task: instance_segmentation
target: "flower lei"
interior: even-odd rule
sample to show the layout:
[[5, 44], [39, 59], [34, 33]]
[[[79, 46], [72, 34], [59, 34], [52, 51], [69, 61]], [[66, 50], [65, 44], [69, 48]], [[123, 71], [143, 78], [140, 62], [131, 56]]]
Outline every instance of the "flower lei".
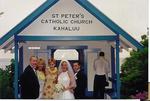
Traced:
[[45, 74], [41, 71], [37, 71], [37, 75], [39, 80], [45, 80]]
[[57, 68], [55, 67], [54, 66], [54, 70], [51, 70], [49, 67], [49, 71], [51, 74], [55, 74], [57, 72]]

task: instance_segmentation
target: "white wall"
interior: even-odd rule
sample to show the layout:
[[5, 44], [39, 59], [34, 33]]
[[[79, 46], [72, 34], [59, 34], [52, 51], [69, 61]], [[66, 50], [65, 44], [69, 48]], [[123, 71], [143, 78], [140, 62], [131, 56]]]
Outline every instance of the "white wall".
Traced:
[[[94, 35], [92, 36], [97, 35], [115, 35], [113, 32], [102, 23], [86, 10], [82, 7], [74, 0], [59, 0], [56, 4], [46, 11], [31, 24], [20, 33], [19, 35], [35, 35], [42, 36], [40, 35], [47, 36], [63, 36], [74, 35], [76, 36], [83, 35], [81, 36]], [[80, 28], [80, 30], [71, 31], [65, 30], [54, 30], [54, 27], [64, 27], [71, 28], [71, 29], [75, 27]], [[80, 24], [70, 23], [71, 19], [72, 20], [78, 21], [89, 20], [93, 22], [89, 24], [85, 23]], [[63, 14], [72, 14], [79, 15], [79, 17], [69, 17], [71, 16], [64, 17], [60, 16]], [[52, 22], [48, 20], [58, 20], [62, 22], [62, 21], [66, 20], [69, 22], [67, 23], [50, 23]], [[54, 14], [58, 14], [59, 16], [57, 17], [53, 16]], [[47, 19], [48, 23], [41, 23], [42, 21], [46, 22]], [[84, 18], [83, 16], [84, 14]]]

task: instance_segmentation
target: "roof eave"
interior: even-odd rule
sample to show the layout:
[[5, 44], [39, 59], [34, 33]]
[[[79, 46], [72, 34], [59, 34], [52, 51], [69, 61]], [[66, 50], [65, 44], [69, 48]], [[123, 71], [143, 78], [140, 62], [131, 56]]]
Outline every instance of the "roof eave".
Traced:
[[19, 33], [30, 24], [38, 17], [48, 9], [52, 6], [58, 1], [60, 0], [48, 0], [42, 4], [41, 5], [40, 7], [35, 10], [28, 16], [16, 26], [13, 28], [0, 39], [0, 45], [1, 45], [11, 37], [14, 35], [17, 35]]
[[90, 13], [94, 16], [106, 26], [113, 31], [113, 32], [122, 36], [125, 38], [138, 49], [142, 49], [145, 47], [137, 41], [131, 36], [126, 32], [119, 26], [115, 23], [113, 21], [100, 11], [88, 1], [86, 0], [74, 0], [78, 3]]
[[[110, 19], [105, 15], [89, 2], [86, 0], [74, 0], [78, 3], [90, 13], [94, 16], [101, 22], [115, 33], [120, 35], [127, 39], [129, 42], [139, 49], [143, 49], [143, 45], [141, 44], [133, 38], [126, 32], [120, 27], [116, 24]], [[19, 33], [30, 24], [38, 17], [43, 13], [57, 2], [60, 0], [47, 0], [47, 1], [43, 3], [43, 4], [27, 17], [15, 27], [2, 37], [0, 41], [0, 45], [1, 45], [11, 37], [14, 35], [15, 35]]]

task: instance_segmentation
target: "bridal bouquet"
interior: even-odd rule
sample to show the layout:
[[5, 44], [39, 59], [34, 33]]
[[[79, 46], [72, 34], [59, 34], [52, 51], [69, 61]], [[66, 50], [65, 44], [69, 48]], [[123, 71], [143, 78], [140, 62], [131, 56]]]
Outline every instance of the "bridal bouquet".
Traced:
[[60, 93], [61, 92], [64, 90], [64, 86], [61, 84], [56, 84], [54, 88], [54, 90], [56, 93]]

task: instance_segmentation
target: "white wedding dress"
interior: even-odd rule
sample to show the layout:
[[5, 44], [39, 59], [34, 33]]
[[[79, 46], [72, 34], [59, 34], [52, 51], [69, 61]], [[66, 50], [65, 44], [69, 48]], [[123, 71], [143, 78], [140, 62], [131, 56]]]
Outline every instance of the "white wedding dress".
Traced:
[[[70, 82], [70, 77], [69, 79], [68, 71], [60, 73], [60, 75], [58, 77], [58, 84], [62, 84], [65, 88], [69, 86]], [[75, 95], [71, 92], [69, 91], [71, 90], [66, 90], [58, 94], [56, 99], [63, 99], [61, 100], [66, 99], [75, 99], [74, 96]]]

